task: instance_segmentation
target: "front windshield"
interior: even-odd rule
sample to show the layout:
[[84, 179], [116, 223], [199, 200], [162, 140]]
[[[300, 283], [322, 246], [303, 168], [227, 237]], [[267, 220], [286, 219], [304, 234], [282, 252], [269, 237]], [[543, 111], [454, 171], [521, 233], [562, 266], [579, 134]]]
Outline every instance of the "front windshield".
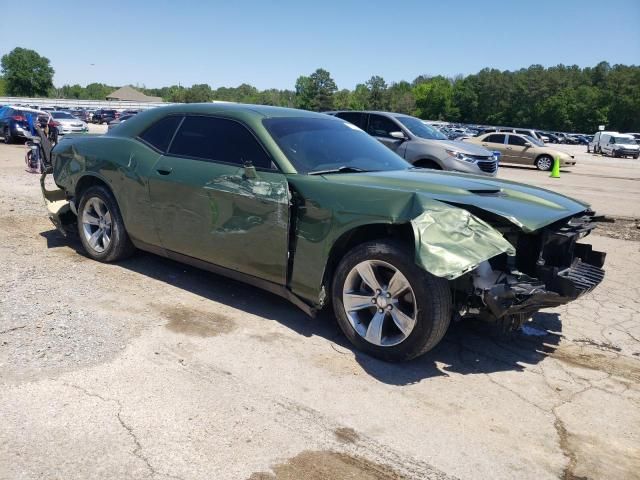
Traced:
[[76, 119], [71, 114], [66, 112], [62, 112], [58, 111], [59, 112], [52, 112], [52, 117], [58, 119]]
[[336, 169], [344, 167], [364, 171], [387, 171], [408, 169], [411, 165], [376, 140], [352, 124], [333, 118], [278, 117], [263, 120], [263, 124], [283, 152], [299, 173], [308, 173]]
[[525, 136], [526, 140], [535, 145], [539, 147], [545, 146], [545, 143], [542, 141], [533, 137], [529, 136]]
[[426, 139], [439, 140], [447, 140], [446, 136], [436, 129], [426, 124], [420, 120], [414, 117], [404, 116], [399, 116], [395, 118], [399, 121], [416, 136]]
[[626, 144], [635, 145], [636, 143], [637, 142], [633, 139], [629, 137], [614, 137], [616, 145], [617, 144]]

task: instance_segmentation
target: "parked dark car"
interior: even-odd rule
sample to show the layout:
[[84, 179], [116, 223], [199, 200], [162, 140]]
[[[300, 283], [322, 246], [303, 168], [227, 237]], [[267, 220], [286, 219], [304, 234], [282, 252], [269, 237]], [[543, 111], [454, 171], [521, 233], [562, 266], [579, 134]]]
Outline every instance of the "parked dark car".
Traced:
[[123, 114], [117, 119], [111, 121], [108, 125], [108, 130], [111, 130], [116, 127], [120, 124], [125, 122], [135, 116], [135, 114], [129, 114], [125, 115], [123, 111]]
[[89, 116], [87, 111], [86, 110], [76, 109], [78, 110], [73, 110], [69, 111], [69, 113], [78, 119], [83, 121], [84, 122], [88, 122], [89, 120]]
[[385, 360], [408, 360], [429, 351], [441, 341], [452, 319], [477, 318], [517, 328], [538, 310], [565, 304], [591, 291], [603, 280], [605, 255], [578, 241], [590, 234], [594, 214], [584, 203], [550, 191], [505, 180], [416, 168], [352, 123], [322, 114], [267, 106], [211, 103], [171, 105], [143, 112], [102, 136], [76, 136], [59, 143], [52, 152], [53, 176], [59, 190], [49, 190], [41, 183], [51, 219], [59, 228], [76, 230], [88, 257], [110, 263], [131, 256], [135, 247], [246, 282], [283, 296], [311, 315], [331, 303], [340, 328], [357, 348]]
[[556, 144], [560, 143], [560, 140], [557, 135], [551, 132], [541, 132], [542, 134], [548, 138], [548, 143]]
[[99, 109], [94, 112], [91, 122], [99, 124], [108, 123], [114, 120], [119, 118], [120, 114], [114, 109]]
[[48, 118], [48, 113], [30, 109], [26, 109], [10, 106], [0, 108], [0, 134], [3, 138], [5, 143], [11, 143], [19, 139], [27, 139], [32, 137], [29, 129], [28, 116], [33, 115], [46, 115]]

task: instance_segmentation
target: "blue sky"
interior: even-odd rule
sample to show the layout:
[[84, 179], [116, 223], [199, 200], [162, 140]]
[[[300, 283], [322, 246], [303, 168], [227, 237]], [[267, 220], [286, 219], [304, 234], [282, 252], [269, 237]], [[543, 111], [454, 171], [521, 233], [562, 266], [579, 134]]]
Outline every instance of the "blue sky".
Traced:
[[330, 71], [340, 88], [350, 88], [376, 74], [388, 81], [411, 80], [421, 74], [452, 76], [477, 72], [480, 68], [516, 69], [534, 64], [549, 66], [561, 63], [592, 66], [599, 62], [640, 64], [640, 0], [554, 1], [428, 1], [332, 1], [243, 1], [139, 0], [19, 2], [0, 0], [0, 55], [17, 46], [32, 48], [50, 59], [55, 71], [55, 85], [100, 81], [111, 85], [136, 84], [155, 87], [177, 84], [207, 83], [215, 87], [249, 83], [259, 88], [293, 88], [297, 77], [322, 67]]

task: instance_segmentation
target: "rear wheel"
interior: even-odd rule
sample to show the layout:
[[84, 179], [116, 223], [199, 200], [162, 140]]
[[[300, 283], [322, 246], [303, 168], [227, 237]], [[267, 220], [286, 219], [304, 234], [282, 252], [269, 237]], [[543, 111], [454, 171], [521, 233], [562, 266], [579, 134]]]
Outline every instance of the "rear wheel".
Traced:
[[9, 144], [11, 143], [13, 139], [10, 132], [9, 127], [5, 127], [3, 134], [3, 139], [5, 144]]
[[94, 186], [87, 189], [82, 195], [78, 209], [78, 230], [83, 245], [87, 253], [92, 259], [104, 262], [111, 262], [123, 259], [131, 255], [135, 249], [126, 231], [117, 203], [111, 192], [105, 186]]
[[553, 161], [554, 161], [551, 156], [547, 155], [542, 155], [536, 159], [535, 164], [536, 168], [543, 171], [549, 171], [551, 170], [553, 165]]
[[451, 318], [451, 299], [448, 281], [432, 275], [418, 267], [409, 253], [410, 249], [394, 242], [376, 241], [359, 245], [346, 254], [340, 262], [335, 272], [332, 288], [332, 301], [338, 324], [349, 340], [359, 349], [375, 357], [390, 361], [403, 361], [412, 359], [434, 348], [445, 334]]

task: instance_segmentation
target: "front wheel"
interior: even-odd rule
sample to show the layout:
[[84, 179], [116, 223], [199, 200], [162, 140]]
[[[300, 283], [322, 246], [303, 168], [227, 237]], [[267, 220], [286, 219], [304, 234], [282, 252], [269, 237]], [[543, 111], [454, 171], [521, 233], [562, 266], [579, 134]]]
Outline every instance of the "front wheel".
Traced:
[[553, 160], [550, 156], [546, 155], [542, 155], [536, 159], [535, 164], [536, 168], [543, 171], [550, 171], [552, 168], [553, 164]]
[[89, 257], [95, 260], [103, 262], [111, 262], [123, 259], [131, 255], [134, 251], [134, 247], [125, 229], [121, 214], [113, 194], [106, 187], [97, 185], [89, 188], [82, 195], [78, 209], [78, 230], [83, 245]]
[[406, 361], [421, 355], [435, 347], [446, 333], [451, 317], [451, 296], [447, 280], [432, 275], [417, 266], [411, 254], [412, 249], [394, 242], [376, 241], [358, 245], [344, 256], [335, 271], [332, 287], [332, 301], [338, 324], [349, 340], [359, 349], [375, 357], [389, 361]]
[[12, 141], [12, 137], [10, 131], [8, 127], [5, 127], [3, 134], [3, 139], [5, 144], [10, 144]]

